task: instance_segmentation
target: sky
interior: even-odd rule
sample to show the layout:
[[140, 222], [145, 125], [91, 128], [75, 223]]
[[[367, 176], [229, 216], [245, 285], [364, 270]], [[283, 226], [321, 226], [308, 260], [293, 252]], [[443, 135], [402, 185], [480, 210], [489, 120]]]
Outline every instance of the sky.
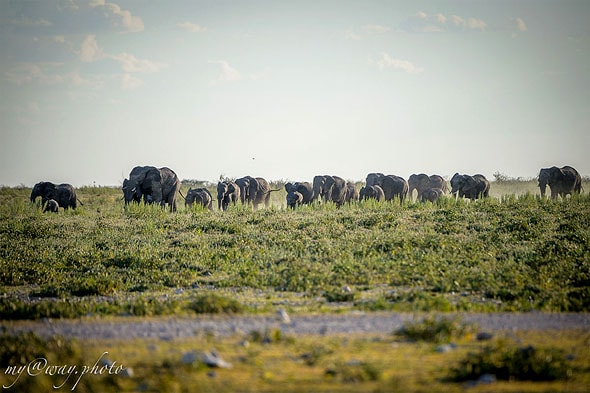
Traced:
[[455, 172], [471, 174], [480, 173], [492, 180], [497, 172], [513, 177], [534, 178], [542, 167], [572, 165], [584, 176], [590, 175], [590, 4], [587, 0], [407, 1], [300, 0], [296, 1], [156, 0], [0, 0], [0, 186], [32, 185], [42, 180], [76, 185], [120, 185], [135, 165], [169, 166], [183, 179], [215, 181], [222, 177], [262, 176], [269, 180], [311, 181], [316, 174], [330, 174], [361, 181], [371, 171], [408, 177], [413, 173], [435, 173], [450, 178]]

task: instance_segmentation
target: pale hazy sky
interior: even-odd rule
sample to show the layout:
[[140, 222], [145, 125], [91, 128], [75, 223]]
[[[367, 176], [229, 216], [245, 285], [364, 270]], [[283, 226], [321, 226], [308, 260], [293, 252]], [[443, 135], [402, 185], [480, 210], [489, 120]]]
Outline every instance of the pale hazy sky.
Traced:
[[183, 179], [217, 180], [221, 174], [231, 177], [262, 176], [268, 179], [311, 180], [315, 174], [333, 174], [358, 181], [374, 170], [404, 177], [421, 171], [451, 177], [455, 172], [491, 175], [497, 171], [513, 176], [535, 177], [541, 167], [570, 164], [590, 176], [590, 1], [502, 1], [319, 1], [226, 1], [50, 0], [18, 1], [0, 0], [0, 185], [30, 185], [42, 180], [83, 185], [119, 185], [135, 165], [169, 166]]

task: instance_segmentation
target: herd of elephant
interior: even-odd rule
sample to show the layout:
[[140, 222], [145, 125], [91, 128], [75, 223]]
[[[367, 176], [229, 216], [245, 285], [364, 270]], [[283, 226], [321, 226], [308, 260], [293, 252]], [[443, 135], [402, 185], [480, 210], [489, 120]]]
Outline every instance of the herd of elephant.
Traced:
[[[302, 204], [310, 204], [316, 201], [333, 202], [338, 208], [348, 202], [371, 199], [383, 201], [399, 200], [401, 204], [416, 189], [417, 200], [434, 202], [448, 192], [447, 182], [440, 175], [412, 174], [407, 181], [402, 177], [380, 173], [369, 173], [366, 178], [366, 185], [357, 191], [354, 183], [348, 182], [339, 176], [321, 175], [315, 176], [312, 182], [285, 183], [287, 205], [293, 209]], [[155, 203], [164, 206], [168, 204], [170, 211], [177, 211], [177, 196], [180, 192], [181, 182], [175, 172], [167, 167], [157, 168], [153, 166], [137, 166], [129, 173], [129, 178], [124, 180], [122, 190], [125, 204], [143, 202], [147, 204]], [[232, 181], [220, 181], [217, 185], [217, 206], [219, 210], [227, 210], [230, 205], [238, 203], [249, 204], [255, 209], [261, 204], [269, 207], [271, 193], [281, 189], [272, 189], [267, 181], [260, 177], [245, 176]], [[581, 192], [581, 176], [573, 167], [567, 166], [561, 167], [541, 168], [538, 178], [541, 197], [545, 197], [546, 187], [550, 186], [552, 199]], [[56, 185], [50, 182], [40, 182], [33, 187], [30, 198], [33, 203], [40, 195], [44, 212], [58, 212], [59, 208], [76, 208], [79, 201], [74, 187], [69, 184]], [[452, 195], [456, 197], [475, 199], [489, 196], [490, 182], [481, 174], [471, 175], [455, 173], [450, 182]], [[208, 188], [190, 188], [184, 197], [186, 206], [197, 204], [212, 210], [214, 199]]]

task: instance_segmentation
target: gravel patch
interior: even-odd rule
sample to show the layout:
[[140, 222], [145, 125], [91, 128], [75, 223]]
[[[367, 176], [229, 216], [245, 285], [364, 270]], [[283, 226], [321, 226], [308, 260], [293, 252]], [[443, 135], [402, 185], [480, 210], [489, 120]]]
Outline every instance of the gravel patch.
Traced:
[[[274, 315], [255, 316], [233, 315], [201, 315], [190, 318], [176, 318], [172, 317], [150, 318], [126, 317], [107, 319], [97, 319], [87, 318], [71, 320], [15, 321], [4, 321], [0, 323], [8, 332], [15, 333], [25, 331], [32, 331], [41, 336], [47, 337], [58, 335], [71, 338], [99, 340], [104, 339], [155, 339], [168, 340], [205, 335], [224, 337], [249, 333], [253, 331], [263, 332], [268, 330], [279, 329], [285, 334], [294, 335], [370, 334], [388, 334], [399, 328], [409, 321], [419, 320], [428, 314], [394, 313], [372, 313], [354, 312], [349, 314], [292, 315], [285, 319], [285, 313]], [[465, 323], [477, 325], [480, 330], [491, 331], [544, 330], [590, 329], [590, 313], [533, 313], [459, 313], [439, 314], [445, 317], [457, 317]]]

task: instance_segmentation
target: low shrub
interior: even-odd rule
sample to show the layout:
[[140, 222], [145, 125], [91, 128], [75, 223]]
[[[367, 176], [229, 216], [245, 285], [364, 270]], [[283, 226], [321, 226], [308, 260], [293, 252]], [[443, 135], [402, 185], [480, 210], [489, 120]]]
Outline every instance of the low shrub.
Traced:
[[453, 339], [462, 337], [470, 330], [469, 326], [462, 323], [457, 319], [433, 317], [429, 316], [420, 321], [407, 323], [393, 334], [397, 335], [411, 341], [423, 341], [437, 343], [442, 343], [449, 342]]
[[222, 313], [240, 313], [244, 311], [243, 305], [236, 300], [210, 293], [208, 294], [200, 295], [190, 302], [188, 306], [189, 309], [199, 314], [209, 313], [213, 314]]
[[490, 374], [501, 380], [515, 380], [548, 381], [566, 379], [571, 376], [572, 370], [562, 350], [553, 348], [542, 349], [531, 346], [510, 346], [501, 340], [493, 345], [482, 348], [480, 352], [469, 354], [455, 367], [451, 371], [450, 379], [456, 381], [477, 380], [483, 375]]

